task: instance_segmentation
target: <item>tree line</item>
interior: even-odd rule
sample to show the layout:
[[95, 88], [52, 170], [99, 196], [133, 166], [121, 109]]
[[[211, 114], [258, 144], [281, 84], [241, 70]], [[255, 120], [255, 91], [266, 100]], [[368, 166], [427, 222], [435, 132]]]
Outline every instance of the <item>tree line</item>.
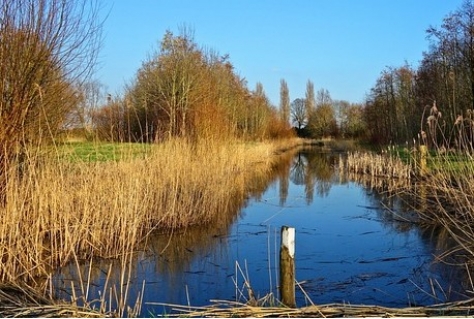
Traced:
[[102, 139], [117, 141], [148, 142], [160, 141], [175, 137], [189, 138], [193, 140], [205, 138], [219, 139], [234, 137], [259, 140], [264, 139], [291, 136], [292, 132], [289, 123], [282, 121], [276, 108], [271, 105], [261, 83], [257, 83], [254, 90], [249, 89], [245, 80], [236, 74], [228, 55], [221, 56], [216, 51], [203, 49], [195, 42], [192, 30], [183, 27], [177, 35], [168, 30], [163, 37], [158, 50], [147, 60], [143, 62], [132, 84], [128, 85], [124, 96], [115, 100], [109, 100], [107, 105], [93, 112], [92, 116], [97, 132]]
[[102, 23], [97, 19], [99, 6], [95, 0], [19, 0], [1, 2], [0, 7], [0, 144], [0, 163], [3, 168], [11, 159], [20, 156], [27, 145], [52, 141], [65, 131], [81, 130], [96, 138], [115, 141], [152, 142], [177, 137], [192, 139], [236, 137], [253, 140], [291, 136], [296, 132], [303, 136], [316, 138], [336, 137], [365, 139], [374, 143], [405, 142], [417, 137], [431, 147], [454, 147], [471, 150], [474, 137], [474, 8], [472, 0], [465, 0], [460, 8], [446, 16], [439, 28], [429, 27], [426, 32], [431, 44], [416, 69], [406, 63], [399, 67], [389, 67], [382, 71], [364, 102], [357, 104], [332, 99], [328, 91], [322, 88], [315, 93], [314, 84], [308, 79], [305, 96], [291, 101], [287, 83], [283, 78], [280, 83], [280, 106], [276, 107], [271, 104], [260, 82], [251, 90], [244, 78], [236, 73], [228, 55], [220, 55], [215, 51], [200, 46], [195, 42], [193, 31], [183, 27], [177, 35], [167, 30], [158, 47], [142, 64], [132, 82], [126, 86], [123, 96], [116, 97], [110, 96], [103, 102], [103, 87], [91, 79], [101, 39]]
[[284, 122], [288, 122], [292, 124], [295, 131], [300, 137], [317, 138], [332, 138], [336, 137], [349, 138], [363, 138], [366, 133], [366, 125], [363, 116], [363, 105], [351, 103], [346, 101], [333, 100], [327, 89], [320, 89], [315, 94], [313, 81], [307, 80], [305, 98], [296, 98], [290, 104], [290, 94], [287, 83], [284, 79], [280, 79], [280, 116]]
[[280, 108], [283, 118], [290, 120], [300, 135], [319, 138], [327, 136], [352, 137], [361, 138], [375, 144], [401, 143], [410, 142], [416, 139], [432, 148], [455, 148], [472, 152], [474, 136], [474, 7], [472, 0], [465, 0], [459, 9], [445, 16], [440, 27], [430, 26], [426, 31], [430, 44], [428, 50], [424, 52], [418, 67], [414, 68], [407, 63], [397, 67], [388, 67], [381, 72], [363, 103], [353, 104], [346, 101], [332, 101], [328, 91], [323, 89], [319, 90], [314, 101], [313, 84], [308, 80], [305, 98], [297, 98], [290, 105], [286, 81], [281, 79]]
[[430, 45], [416, 69], [406, 63], [399, 67], [389, 67], [382, 71], [366, 100], [364, 110], [365, 123], [371, 123], [367, 127], [367, 136], [370, 141], [382, 143], [411, 141], [414, 137], [432, 148], [455, 148], [473, 152], [472, 144], [474, 135], [473, 117], [474, 103], [474, 8], [472, 0], [465, 0], [459, 9], [445, 16], [440, 27], [430, 26], [426, 31]]

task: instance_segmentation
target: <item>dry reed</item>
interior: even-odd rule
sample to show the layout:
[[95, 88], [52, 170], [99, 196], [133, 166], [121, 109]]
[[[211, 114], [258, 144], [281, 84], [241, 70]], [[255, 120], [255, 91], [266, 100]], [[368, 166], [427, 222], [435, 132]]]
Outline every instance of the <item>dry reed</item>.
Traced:
[[340, 168], [353, 173], [367, 175], [375, 177], [392, 178], [411, 180], [410, 179], [413, 174], [412, 168], [404, 163], [399, 158], [382, 154], [378, 154], [367, 152], [356, 152], [347, 154], [346, 162], [340, 162]]
[[284, 317], [291, 318], [314, 317], [320, 318], [335, 317], [420, 317], [443, 316], [470, 316], [474, 311], [473, 305], [474, 299], [470, 299], [465, 301], [440, 304], [423, 307], [391, 308], [372, 305], [362, 305], [340, 304], [336, 303], [321, 305], [313, 305], [299, 308], [275, 307], [258, 307], [238, 302], [219, 300], [211, 300], [211, 305], [202, 307], [198, 307], [160, 303], [149, 303], [154, 305], [170, 307], [173, 312], [165, 315], [168, 317], [219, 317], [223, 318], [234, 317], [244, 318], [245, 317], [261, 318], [268, 317]]
[[21, 286], [2, 285], [0, 288], [0, 315], [3, 317], [69, 317], [96, 318], [100, 318], [109, 317], [109, 314], [98, 312], [86, 307], [81, 307], [73, 304], [65, 303], [60, 303], [53, 300], [42, 295], [36, 290], [24, 285], [20, 287]]
[[5, 205], [0, 208], [0, 249], [2, 256], [0, 275], [2, 282], [12, 282], [27, 281], [33, 285], [39, 276], [47, 276], [51, 270], [66, 264], [75, 258], [86, 259], [93, 257], [118, 257], [134, 251], [150, 232], [157, 228], [171, 229], [210, 222], [225, 216], [235, 200], [245, 200], [247, 183], [251, 175], [266, 174], [271, 164], [275, 146], [270, 143], [247, 144], [235, 142], [216, 144], [211, 143], [194, 145], [181, 140], [174, 140], [157, 146], [143, 159], [128, 159], [120, 161], [98, 162], [72, 162], [40, 156], [35, 152], [26, 155], [26, 161], [17, 164], [23, 166], [9, 171]]
[[453, 161], [443, 156], [438, 156], [436, 165], [438, 169], [427, 176], [423, 180], [418, 182], [416, 187], [407, 190], [406, 192], [417, 200], [420, 204], [414, 208], [422, 220], [427, 223], [436, 225], [440, 225], [449, 233], [450, 237], [454, 239], [457, 244], [454, 248], [440, 257], [445, 257], [449, 256], [454, 257], [461, 263], [470, 263], [474, 263], [474, 166], [470, 159], [461, 164], [463, 166], [453, 170], [451, 166]]

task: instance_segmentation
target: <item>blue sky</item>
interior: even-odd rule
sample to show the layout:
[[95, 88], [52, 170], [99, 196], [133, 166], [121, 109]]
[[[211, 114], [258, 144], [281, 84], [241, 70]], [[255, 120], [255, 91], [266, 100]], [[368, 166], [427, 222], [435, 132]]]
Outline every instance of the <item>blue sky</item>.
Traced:
[[315, 91], [323, 88], [329, 91], [333, 99], [362, 103], [385, 66], [398, 67], [407, 62], [415, 68], [429, 46], [425, 31], [430, 25], [439, 27], [447, 14], [460, 8], [463, 0], [241, 0], [174, 0], [104, 0], [102, 13], [108, 16], [104, 24], [104, 38], [96, 77], [113, 94], [121, 94], [124, 85], [131, 82], [141, 65], [158, 46], [167, 29], [178, 35], [181, 26], [185, 25], [194, 30], [194, 39], [201, 46], [212, 49], [222, 55], [228, 53], [237, 73], [248, 81], [248, 87], [254, 90], [256, 82], [261, 82], [273, 105], [279, 106], [280, 79], [284, 79], [288, 82], [291, 100], [304, 97], [308, 79], [314, 83]]

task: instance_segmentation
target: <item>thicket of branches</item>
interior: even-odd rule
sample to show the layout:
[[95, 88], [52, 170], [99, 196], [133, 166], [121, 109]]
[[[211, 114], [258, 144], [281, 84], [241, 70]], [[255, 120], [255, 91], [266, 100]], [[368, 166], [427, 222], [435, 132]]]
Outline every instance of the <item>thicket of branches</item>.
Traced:
[[446, 16], [439, 28], [431, 27], [427, 28], [427, 35], [430, 40], [430, 47], [424, 54], [417, 70], [407, 65], [396, 68], [388, 68], [381, 73], [366, 102], [365, 109], [365, 120], [368, 124], [368, 136], [372, 141], [384, 143], [409, 141], [418, 136], [423, 139], [431, 147], [439, 147], [454, 148], [472, 151], [474, 124], [473, 120], [474, 104], [474, 3], [470, 0], [465, 0], [460, 8]]
[[[473, 153], [474, 131], [474, 5], [472, 0], [465, 0], [460, 8], [446, 16], [439, 28], [431, 27], [426, 30], [430, 45], [417, 69], [406, 63], [399, 67], [388, 67], [382, 71], [363, 104], [352, 104], [346, 101], [338, 101], [332, 100], [327, 90], [320, 89], [315, 98], [313, 84], [308, 80], [306, 97], [293, 100], [291, 107], [291, 123], [300, 135], [318, 138], [329, 137], [345, 137], [366, 139], [373, 143], [380, 144], [407, 142], [417, 138], [432, 148], [454, 148]], [[280, 106], [283, 112], [288, 94], [286, 82], [282, 80]]]
[[177, 36], [168, 30], [162, 39], [159, 50], [143, 63], [137, 74], [135, 81], [129, 86], [123, 99], [112, 101], [93, 116], [101, 138], [117, 141], [131, 141], [152, 142], [174, 137], [184, 137], [193, 139], [206, 138], [225, 138], [237, 136], [252, 139], [261, 139], [285, 136], [292, 134], [289, 124], [282, 119], [276, 109], [272, 107], [260, 83], [258, 83], [254, 91], [248, 89], [245, 80], [236, 74], [228, 56], [220, 56], [216, 52], [200, 48], [194, 40], [193, 33], [184, 27]]
[[99, 44], [101, 26], [97, 18], [97, 6], [93, 0], [76, 0], [72, 1], [54, 0], [14, 0], [16, 1], [0, 1], [0, 194], [3, 198], [3, 191], [12, 161], [17, 161], [23, 157], [28, 145], [35, 145], [49, 141], [62, 129], [68, 115], [81, 98], [76, 89], [90, 73], [95, 62]]

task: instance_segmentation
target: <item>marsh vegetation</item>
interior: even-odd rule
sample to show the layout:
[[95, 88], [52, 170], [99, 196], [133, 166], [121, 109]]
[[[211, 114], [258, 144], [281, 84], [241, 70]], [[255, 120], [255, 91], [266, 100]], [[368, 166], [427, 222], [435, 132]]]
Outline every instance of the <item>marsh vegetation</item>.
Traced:
[[[315, 195], [328, 196], [334, 181], [333, 167], [339, 170], [340, 180], [355, 182], [403, 202], [404, 223], [396, 225], [401, 228], [412, 224], [433, 229], [453, 244], [440, 250], [439, 260], [463, 265], [469, 275], [474, 257], [474, 168], [472, 164], [474, 133], [473, 37], [472, 30], [473, 3], [466, 0], [457, 11], [447, 16], [441, 29], [429, 28], [428, 34], [433, 43], [417, 70], [407, 66], [385, 69], [363, 105], [332, 100], [329, 91], [322, 88], [315, 93], [313, 81], [307, 80], [305, 98], [296, 98], [291, 103], [287, 82], [282, 78], [279, 108], [272, 105], [261, 83], [249, 90], [244, 77], [236, 73], [228, 55], [221, 55], [197, 44], [190, 29], [183, 26], [177, 34], [167, 30], [156, 50], [141, 65], [134, 80], [124, 88], [122, 96], [105, 95], [103, 86], [92, 78], [102, 36], [102, 22], [97, 19], [100, 7], [95, 0], [19, 0], [0, 3], [0, 249], [1, 255], [0, 278], [4, 291], [13, 291], [20, 297], [2, 308], [6, 315], [15, 307], [23, 315], [21, 301], [30, 306], [35, 298], [42, 306], [52, 307], [65, 288], [70, 294], [66, 299], [73, 307], [70, 312], [58, 306], [63, 313], [81, 315], [93, 308], [103, 315], [138, 315], [143, 307], [144, 283], [132, 294], [129, 289], [138, 256], [150, 253], [167, 258], [166, 262], [179, 265], [193, 262], [186, 249], [198, 243], [205, 247], [213, 246], [215, 238], [222, 239], [240, 218], [245, 207], [251, 201], [259, 201], [268, 187], [279, 181], [278, 207], [285, 208], [291, 182], [296, 187], [304, 185], [304, 200], [311, 204]], [[327, 166], [327, 159], [297, 148], [303, 144], [317, 146], [320, 151], [334, 150], [341, 157]], [[372, 148], [399, 145], [379, 154], [358, 151], [345, 155], [346, 150], [369, 142]], [[100, 277], [102, 291], [91, 298], [93, 276]], [[60, 277], [64, 268], [78, 277], [75, 282]], [[469, 300], [473, 283], [469, 281], [461, 295]], [[319, 170], [315, 175], [304, 168], [311, 165]], [[318, 140], [303, 140], [297, 135]], [[277, 220], [278, 213], [268, 218]], [[188, 232], [200, 235], [187, 237]]]

